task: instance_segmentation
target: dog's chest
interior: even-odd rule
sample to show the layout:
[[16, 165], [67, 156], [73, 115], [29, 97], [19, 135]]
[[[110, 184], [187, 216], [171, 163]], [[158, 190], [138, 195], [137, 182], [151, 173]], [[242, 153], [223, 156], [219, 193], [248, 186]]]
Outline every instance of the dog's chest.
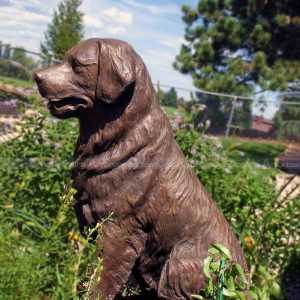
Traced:
[[119, 167], [105, 174], [94, 174], [92, 175], [87, 172], [81, 172], [78, 170], [73, 173], [73, 186], [78, 191], [76, 199], [79, 202], [89, 204], [93, 213], [94, 213], [101, 218], [105, 218], [111, 213], [118, 215], [124, 215], [132, 213], [135, 209], [135, 207], [140, 207], [146, 200], [147, 189], [149, 191], [149, 183], [152, 183], [148, 179], [149, 174], [142, 169], [131, 170]]

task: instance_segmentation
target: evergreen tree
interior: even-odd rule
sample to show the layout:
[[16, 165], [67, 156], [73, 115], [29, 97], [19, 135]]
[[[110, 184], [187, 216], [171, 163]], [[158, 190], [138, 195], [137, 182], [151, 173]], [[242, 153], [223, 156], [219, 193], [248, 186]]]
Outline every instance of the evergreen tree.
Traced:
[[41, 43], [41, 51], [44, 57], [44, 63], [47, 64], [51, 63], [52, 58], [56, 60], [61, 60], [64, 56], [66, 51], [70, 48], [78, 43], [83, 37], [83, 14], [77, 10], [83, 1], [80, 0], [63, 0], [59, 4], [57, 10], [55, 10], [53, 15], [52, 22], [49, 24], [45, 34], [44, 42]]
[[297, 141], [295, 142], [300, 142], [300, 87], [300, 82], [298, 82], [293, 84], [289, 87], [288, 92], [283, 96], [283, 101], [287, 103], [290, 102], [294, 102], [299, 103], [298, 105], [281, 104], [281, 106], [274, 119], [275, 123], [275, 128], [277, 135], [279, 139]]
[[259, 0], [200, 0], [195, 10], [186, 5], [181, 8], [184, 14], [183, 19], [186, 25], [185, 34], [186, 44], [181, 47], [180, 53], [176, 58], [175, 67], [183, 73], [191, 74], [196, 87], [213, 91], [219, 91], [240, 94], [246, 94], [252, 91], [255, 84], [259, 85], [264, 89], [274, 90], [287, 88], [288, 83], [300, 77], [300, 2], [292, 0], [275, 0], [271, 1]]
[[[252, 93], [256, 84], [264, 90], [285, 90], [289, 83], [300, 77], [300, 2], [292, 0], [283, 1], [279, 0], [268, 1], [262, 0], [199, 0], [197, 8], [192, 8], [186, 5], [182, 7], [184, 21], [186, 25], [185, 36], [186, 43], [182, 46], [174, 64], [175, 68], [183, 73], [192, 75], [194, 85], [199, 88], [217, 92], [222, 92], [240, 95], [246, 95]], [[224, 116], [224, 112], [228, 117], [230, 108], [225, 103], [225, 99], [213, 100], [221, 103], [204, 102], [210, 110], [215, 110], [214, 119], [221, 120]], [[245, 102], [242, 108], [235, 111], [235, 120], [243, 120], [243, 128], [251, 123], [251, 113], [250, 102]]]
[[165, 94], [161, 88], [160, 85], [159, 81], [158, 80], [156, 92], [157, 100], [159, 104], [162, 104], [164, 96], [165, 96]]
[[176, 90], [172, 87], [169, 91], [164, 94], [164, 96], [162, 100], [162, 105], [172, 107], [177, 107], [177, 94]]

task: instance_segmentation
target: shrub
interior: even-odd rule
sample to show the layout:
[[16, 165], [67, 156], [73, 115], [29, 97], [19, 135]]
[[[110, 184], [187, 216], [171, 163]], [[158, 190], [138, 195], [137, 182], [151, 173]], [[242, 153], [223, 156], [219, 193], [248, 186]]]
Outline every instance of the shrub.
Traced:
[[[77, 134], [77, 123], [73, 120], [59, 121], [49, 116], [40, 106], [36, 100], [32, 99], [33, 105], [38, 112], [33, 115], [27, 116], [22, 120], [20, 137], [0, 145], [1, 156], [0, 181], [1, 208], [0, 223], [0, 298], [11, 299], [36, 299], [40, 298], [65, 299], [74, 298], [82, 288], [81, 279], [86, 274], [93, 250], [78, 233], [75, 215], [70, 207], [61, 196], [64, 187], [68, 182], [72, 165], [72, 154]], [[223, 147], [220, 141], [207, 138], [187, 126], [175, 130], [176, 139], [197, 175], [219, 206], [239, 238], [245, 252], [253, 283], [251, 295], [255, 300], [279, 280], [279, 275], [286, 267], [291, 256], [299, 250], [299, 199], [281, 198], [280, 192], [276, 191], [274, 182], [277, 171], [271, 168], [267, 178], [258, 177], [255, 165], [248, 163], [239, 164], [229, 159], [230, 149]], [[78, 251], [83, 243], [84, 249]]]
[[24, 80], [30, 80], [32, 79], [32, 75], [30, 71], [26, 68], [20, 64], [14, 61], [7, 59], [0, 58], [0, 74], [3, 76], [13, 77]]

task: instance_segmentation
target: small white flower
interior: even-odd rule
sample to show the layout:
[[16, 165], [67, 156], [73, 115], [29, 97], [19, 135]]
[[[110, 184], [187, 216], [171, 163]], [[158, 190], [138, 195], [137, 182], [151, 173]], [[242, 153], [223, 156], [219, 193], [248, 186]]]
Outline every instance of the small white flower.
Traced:
[[213, 156], [218, 159], [222, 158], [221, 157], [220, 154], [213, 152], [212, 155]]
[[205, 124], [205, 128], [209, 128], [211, 124], [211, 121], [210, 120], [206, 120]]
[[55, 124], [59, 123], [57, 122], [59, 121], [53, 118], [49, 118], [50, 123]]
[[222, 148], [222, 142], [221, 141], [217, 141], [215, 144], [216, 148]]
[[55, 143], [54, 145], [55, 149], [59, 149], [61, 146], [61, 144], [59, 143]]
[[54, 160], [50, 160], [48, 164], [49, 167], [54, 167], [56, 163], [56, 161]]
[[237, 152], [239, 153], [240, 157], [244, 157], [245, 155], [245, 153], [241, 151]]
[[193, 146], [190, 152], [193, 156], [194, 155], [197, 153], [197, 149], [194, 147]]
[[225, 168], [224, 171], [226, 174], [231, 174], [231, 170], [229, 168]]

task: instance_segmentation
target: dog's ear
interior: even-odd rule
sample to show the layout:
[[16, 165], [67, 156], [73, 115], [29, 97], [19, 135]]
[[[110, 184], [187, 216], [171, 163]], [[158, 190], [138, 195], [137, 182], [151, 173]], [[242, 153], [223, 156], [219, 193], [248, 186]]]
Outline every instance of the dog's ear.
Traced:
[[135, 53], [131, 46], [125, 43], [117, 41], [112, 41], [108, 42], [99, 42], [99, 58], [98, 75], [96, 93], [96, 97], [107, 103], [114, 103], [117, 99], [121, 97], [128, 88], [134, 88], [134, 84], [136, 79], [135, 64]]

